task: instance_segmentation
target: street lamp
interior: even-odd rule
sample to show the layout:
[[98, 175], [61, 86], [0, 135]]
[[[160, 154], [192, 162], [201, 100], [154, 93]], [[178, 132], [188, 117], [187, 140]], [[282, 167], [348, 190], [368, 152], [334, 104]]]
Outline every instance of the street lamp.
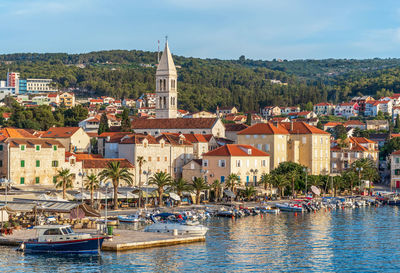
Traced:
[[361, 167], [357, 167], [356, 170], [358, 171], [359, 179], [359, 189], [361, 192], [361, 173], [363, 170], [363, 168]]
[[83, 200], [83, 188], [84, 184], [83, 186], [84, 180], [85, 175], [86, 177], [86, 173], [84, 172], [79, 172], [79, 173], [78, 175], [82, 177], [81, 190], [81, 199], [82, 205], [84, 201]]
[[[142, 172], [146, 175], [146, 198], [145, 205], [145, 209], [147, 209], [148, 197], [148, 176], [151, 175], [151, 171], [149, 170], [145, 171]], [[139, 197], [140, 199], [140, 195], [139, 193]]]
[[306, 174], [305, 185], [305, 194], [307, 198], [308, 190], [308, 184], [307, 186], [308, 182], [308, 172], [311, 170], [308, 168], [303, 168], [303, 170]]
[[7, 200], [8, 186], [12, 183], [11, 180], [10, 180], [6, 178], [1, 178], [0, 181], [1, 184], [5, 186], [5, 205], [7, 205]]
[[109, 182], [101, 182], [101, 187], [105, 187], [106, 192], [105, 195], [105, 228], [107, 233], [107, 217], [108, 209], [107, 211], [108, 205], [108, 200], [107, 202], [108, 194], [108, 187], [112, 184]]

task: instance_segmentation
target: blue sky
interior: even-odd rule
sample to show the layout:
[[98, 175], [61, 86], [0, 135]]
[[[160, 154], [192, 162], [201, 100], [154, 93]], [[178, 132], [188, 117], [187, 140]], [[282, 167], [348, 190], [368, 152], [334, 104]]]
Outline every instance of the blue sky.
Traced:
[[164, 37], [168, 34], [171, 51], [176, 55], [229, 59], [236, 59], [242, 54], [248, 58], [269, 60], [274, 58], [293, 59], [400, 57], [400, 1], [356, 0], [336, 1], [313, 0], [141, 0], [0, 0], [0, 17], [2, 21], [0, 28], [0, 53], [31, 52], [59, 52], [78, 53], [107, 49], [136, 49], [156, 51], [157, 40], [164, 41]]

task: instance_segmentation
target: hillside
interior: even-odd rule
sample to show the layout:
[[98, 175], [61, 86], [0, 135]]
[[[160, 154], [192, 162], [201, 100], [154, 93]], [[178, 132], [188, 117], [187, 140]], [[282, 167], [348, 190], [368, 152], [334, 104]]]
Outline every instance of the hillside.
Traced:
[[[331, 59], [323, 60], [266, 61], [248, 60], [243, 56], [236, 60], [203, 59], [174, 56], [178, 71], [179, 107], [191, 111], [196, 111], [201, 109], [212, 110], [217, 106], [236, 105], [243, 111], [258, 111], [260, 107], [273, 104], [284, 105], [302, 105], [324, 101], [341, 102], [356, 94], [382, 95], [399, 90], [400, 59], [340, 60]], [[90, 91], [100, 95], [135, 98], [144, 92], [152, 92], [154, 88], [155, 67], [157, 56], [156, 52], [113, 50], [78, 54], [50, 53], [40, 54], [28, 53], [0, 55], [0, 75], [5, 78], [7, 70], [21, 72], [21, 78], [36, 77], [48, 77], [57, 82], [60, 88], [77, 88], [82, 91]], [[279, 80], [288, 85], [272, 84], [270, 79]], [[86, 68], [79, 68], [77, 64], [84, 64]]]

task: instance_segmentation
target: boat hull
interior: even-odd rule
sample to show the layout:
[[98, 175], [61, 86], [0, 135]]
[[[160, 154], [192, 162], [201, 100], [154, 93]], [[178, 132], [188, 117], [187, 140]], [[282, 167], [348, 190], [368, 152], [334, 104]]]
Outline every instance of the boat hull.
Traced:
[[303, 212], [303, 208], [302, 207], [290, 206], [280, 204], [276, 204], [276, 206], [280, 211], [289, 212]]
[[52, 242], [43, 242], [29, 241], [25, 242], [20, 246], [20, 250], [26, 253], [56, 253], [75, 254], [73, 253], [80, 254], [95, 254], [99, 253], [105, 237], [97, 237], [99, 238], [94, 238], [79, 240], [64, 241]]
[[144, 231], [146, 232], [163, 233], [168, 233], [173, 234], [173, 233], [175, 229], [179, 235], [188, 235], [203, 236], [207, 234], [208, 228], [200, 225], [199, 226], [195, 226], [176, 224], [170, 224], [156, 223], [146, 227]]

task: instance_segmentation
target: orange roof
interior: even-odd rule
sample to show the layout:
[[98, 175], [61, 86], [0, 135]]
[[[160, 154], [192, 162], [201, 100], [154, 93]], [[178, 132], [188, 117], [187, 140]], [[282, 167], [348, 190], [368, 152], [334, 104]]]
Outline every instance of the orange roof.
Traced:
[[2, 113], [2, 117], [6, 119], [7, 119], [11, 117], [11, 113], [7, 113], [6, 112]]
[[6, 127], [7, 128], [4, 128], [0, 129], [0, 136], [4, 138], [4, 137], [19, 138], [35, 138], [35, 136], [31, 134], [27, 131], [23, 129], [19, 129]]
[[321, 102], [323, 103], [319, 103], [313, 106], [333, 106], [333, 104], [325, 102]]
[[345, 102], [347, 103], [342, 103], [338, 105], [340, 106], [353, 106], [357, 104], [356, 102]]
[[373, 141], [364, 137], [350, 137], [350, 139], [356, 142], [361, 143], [370, 143], [375, 144], [377, 143]]
[[206, 135], [198, 134], [183, 134], [183, 135], [186, 139], [188, 141], [192, 143], [198, 143], [202, 142], [204, 143], [208, 143], [208, 141], [205, 136]]
[[329, 133], [308, 124], [304, 122], [295, 122], [289, 123], [291, 122], [286, 122], [281, 124], [284, 125], [291, 135], [292, 134], [328, 134], [329, 136]]
[[45, 138], [69, 138], [74, 134], [81, 128], [79, 127], [51, 127], [48, 131], [44, 132], [40, 137]]
[[279, 123], [276, 125], [271, 124], [273, 123], [257, 123], [252, 126], [245, 129], [237, 133], [237, 135], [241, 135], [270, 134], [289, 134], [288, 130], [283, 126]]
[[245, 124], [229, 123], [227, 124], [225, 124], [225, 131], [228, 132], [241, 131], [249, 127], [249, 126]]
[[365, 126], [365, 123], [362, 122], [358, 120], [350, 120], [346, 121], [343, 125], [345, 126], [354, 125], [360, 125]]
[[330, 127], [334, 127], [338, 125], [342, 125], [344, 123], [340, 122], [329, 122], [324, 125], [325, 126]]
[[35, 148], [35, 145], [39, 145], [43, 148], [52, 148], [54, 144], [60, 148], [64, 148], [64, 147], [59, 141], [51, 139], [47, 140], [42, 139], [33, 137], [34, 138], [11, 138], [6, 138], [5, 142], [10, 143], [10, 147], [19, 147], [20, 145], [24, 145], [28, 148]]
[[400, 155], [400, 150], [393, 152], [392, 155]]
[[[159, 142], [162, 139], [164, 139], [166, 143], [168, 143], [172, 145], [192, 145], [192, 143], [187, 140], [186, 139], [186, 138], [181, 139], [180, 136], [180, 134], [174, 133], [160, 133], [162, 134], [155, 139]], [[180, 141], [181, 140], [183, 141]]]
[[108, 167], [108, 163], [111, 162], [116, 162], [114, 161], [120, 162], [120, 167], [125, 168], [131, 169], [134, 168], [134, 165], [130, 163], [127, 159], [119, 158], [94, 158], [90, 159], [84, 159], [83, 161], [82, 168], [85, 169], [103, 169]]
[[132, 129], [150, 129], [154, 128], [163, 129], [185, 129], [189, 128], [198, 129], [207, 129], [212, 128], [215, 123], [217, 122], [218, 118], [176, 118], [174, 119], [137, 119], [132, 122]]
[[121, 139], [120, 143], [123, 144], [139, 144], [143, 143], [143, 139], [147, 139], [148, 143], [151, 144], [158, 144], [158, 141], [154, 137], [150, 135], [138, 134], [134, 134], [130, 133], [132, 134], [127, 135]]
[[133, 134], [130, 132], [104, 132], [97, 137], [99, 138], [109, 138], [109, 140], [107, 140], [107, 142], [112, 143], [117, 143], [121, 141], [121, 139], [127, 135]]
[[[220, 147], [216, 149], [203, 154], [203, 156], [269, 156], [269, 154], [260, 150], [257, 149], [250, 145], [236, 144], [227, 144], [225, 145]], [[248, 152], [250, 149], [250, 153]]]
[[392, 133], [390, 137], [393, 138], [400, 137], [400, 134], [397, 134], [393, 133], [393, 135]]

